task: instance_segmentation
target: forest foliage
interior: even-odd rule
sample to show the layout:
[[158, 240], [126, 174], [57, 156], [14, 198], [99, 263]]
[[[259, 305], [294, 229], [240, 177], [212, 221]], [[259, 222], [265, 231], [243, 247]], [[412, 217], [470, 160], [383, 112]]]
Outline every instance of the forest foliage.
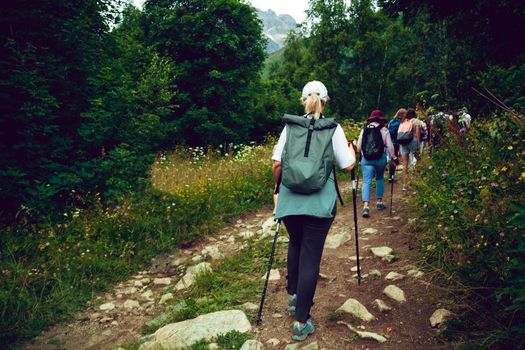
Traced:
[[[300, 90], [306, 81], [314, 79], [326, 82], [331, 99], [326, 113], [351, 126], [361, 121], [376, 107], [391, 115], [399, 108], [425, 101], [430, 112], [441, 105], [452, 111], [464, 106], [469, 108], [479, 129], [459, 151], [437, 152], [434, 161], [444, 165], [480, 147], [498, 151], [483, 158], [482, 177], [503, 176], [502, 167], [510, 168], [511, 159], [504, 147], [515, 147], [523, 140], [523, 129], [497, 122], [509, 116], [492, 113], [498, 109], [473, 89], [492, 93], [519, 114], [525, 107], [525, 46], [519, 44], [525, 36], [525, 8], [519, 0], [499, 1], [471, 0], [452, 3], [426, 0], [355, 0], [309, 0], [308, 19], [301, 29], [289, 35], [281, 57], [265, 67], [265, 41], [255, 9], [242, 0], [147, 0], [141, 11], [121, 0], [43, 0], [38, 2], [22, 0], [0, 7], [0, 221], [2, 225], [2, 275], [9, 280], [0, 297], [6, 324], [1, 327], [10, 331], [9, 340], [28, 335], [79, 306], [73, 303], [59, 307], [53, 301], [79, 280], [65, 269], [63, 280], [30, 277], [31, 260], [40, 261], [48, 238], [38, 232], [53, 232], [69, 243], [83, 240], [85, 231], [94, 230], [125, 256], [151, 256], [147, 246], [136, 243], [130, 236], [137, 226], [143, 228], [146, 241], [156, 238], [145, 231], [178, 231], [163, 220], [165, 212], [150, 213], [145, 225], [141, 208], [126, 223], [106, 224], [94, 218], [122, 207], [126, 201], [147, 203], [168, 201], [151, 186], [151, 169], [158, 153], [181, 146], [203, 147], [203, 153], [217, 149], [229, 156], [236, 145], [263, 141], [266, 135], [279, 132], [283, 112], [301, 114]], [[491, 260], [506, 269], [490, 285], [506, 292], [489, 294], [499, 311], [511, 318], [511, 324], [497, 329], [500, 340], [511, 334], [524, 337], [523, 322], [511, 316], [522, 303], [523, 280], [513, 276], [525, 263], [517, 257], [524, 249], [507, 244], [506, 253]], [[510, 224], [493, 232], [523, 226], [523, 206], [515, 206], [512, 183], [523, 184], [523, 173], [518, 172], [506, 193], [500, 187], [471, 200], [479, 206], [488, 207], [491, 199], [508, 201], [501, 214]], [[90, 276], [86, 282], [93, 291], [103, 288], [111, 279], [105, 274], [116, 260], [105, 265], [80, 265], [79, 275]], [[228, 196], [248, 193], [251, 201], [262, 203], [262, 186], [224, 188]], [[477, 171], [476, 158], [468, 159], [461, 176]], [[21, 282], [31, 286], [24, 297], [13, 293]], [[65, 213], [85, 212], [87, 225]], [[113, 229], [126, 239], [113, 243], [108, 238]], [[49, 296], [49, 303], [32, 300], [32, 295]], [[168, 247], [160, 241], [157, 252]], [[478, 275], [463, 272], [464, 279]], [[448, 190], [459, 190], [455, 181]], [[469, 281], [475, 287], [481, 279]], [[480, 272], [490, 276], [488, 267]], [[487, 173], [491, 166], [498, 174]], [[52, 262], [60, 255], [49, 255]], [[420, 214], [424, 219], [430, 208]], [[451, 274], [458, 272], [447, 265]]]

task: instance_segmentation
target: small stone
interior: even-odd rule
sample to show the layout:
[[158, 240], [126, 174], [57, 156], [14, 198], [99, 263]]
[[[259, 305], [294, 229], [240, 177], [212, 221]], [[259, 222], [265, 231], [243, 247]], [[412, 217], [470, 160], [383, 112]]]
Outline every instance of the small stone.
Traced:
[[151, 282], [150, 278], [144, 278], [142, 280], [141, 278], [141, 282], [144, 284], [142, 285], [146, 285], [150, 283]]
[[357, 266], [355, 266], [351, 268], [350, 271], [353, 272], [357, 272], [358, 269]]
[[286, 236], [280, 236], [279, 238], [278, 236], [277, 242], [280, 243], [287, 243], [289, 242], [289, 238]]
[[103, 311], [109, 311], [115, 309], [116, 305], [110, 302], [109, 303], [105, 303], [99, 306], [99, 309]]
[[102, 334], [103, 336], [108, 337], [112, 335], [113, 333], [112, 331], [108, 329], [108, 330], [103, 331]]
[[220, 349], [220, 346], [216, 343], [211, 343], [208, 345], [208, 349], [211, 350], [216, 350]]
[[159, 302], [160, 306], [161, 305], [165, 303], [170, 300], [174, 299], [174, 297], [172, 293], [167, 293], [163, 295], [162, 296]]
[[376, 305], [380, 312], [387, 312], [391, 310], [392, 310], [392, 308], [386, 304], [383, 300], [379, 299], [375, 299], [373, 303]]
[[278, 339], [274, 338], [267, 340], [266, 343], [275, 347], [276, 346], [280, 344], [280, 341]]
[[389, 281], [394, 281], [401, 280], [405, 278], [405, 276], [396, 272], [392, 272], [394, 271], [390, 272], [386, 275], [385, 279]]
[[111, 324], [113, 326], [118, 326], [119, 323], [116, 321], [112, 321]]
[[335, 311], [348, 313], [357, 318], [365, 322], [368, 322], [376, 319], [360, 302], [355, 299], [350, 298], [340, 307]]
[[249, 239], [255, 236], [256, 235], [255, 232], [247, 230], [247, 231], [240, 232], [238, 236], [243, 239]]
[[400, 221], [401, 219], [401, 217], [397, 216], [393, 217], [390, 218], [395, 221]]
[[230, 236], [226, 241], [228, 243], [235, 243], [235, 238], [234, 236]]
[[173, 261], [172, 261], [171, 265], [175, 267], [179, 266], [185, 263], [186, 259], [182, 258], [178, 258]]
[[196, 255], [191, 258], [191, 262], [198, 263], [204, 260], [204, 257], [201, 255]]
[[450, 320], [453, 316], [454, 314], [448, 310], [441, 308], [435, 311], [430, 318], [430, 321], [431, 327], [435, 328], [439, 328], [445, 325], [446, 321]]
[[240, 349], [241, 350], [263, 350], [263, 344], [256, 340], [250, 339], [252, 340], [247, 340], [242, 346]]
[[378, 334], [372, 332], [368, 332], [360, 331], [351, 325], [347, 323], [342, 321], [338, 321], [337, 324], [341, 324], [346, 326], [352, 331], [357, 334], [360, 338], [365, 339], [370, 339], [375, 340], [381, 343], [382, 343], [386, 342], [386, 338]]
[[401, 303], [407, 302], [406, 301], [404, 291], [402, 290], [398, 287], [394, 285], [389, 285], [384, 289], [383, 293], [392, 299]]
[[133, 287], [128, 287], [130, 288], [127, 288], [123, 290], [122, 289], [122, 294], [127, 294], [125, 295], [133, 294], [137, 292], [137, 288]]
[[346, 231], [335, 234], [329, 234], [326, 239], [325, 243], [324, 248], [329, 249], [335, 249], [341, 246], [345, 243], [351, 240], [351, 236], [349, 232]]
[[143, 284], [141, 280], [136, 280], [138, 281], [134, 281], [134, 286], [137, 287], [143, 287]]
[[[280, 274], [278, 269], [273, 269], [270, 271], [269, 280], [270, 281], [276, 281], [280, 280]], [[262, 279], [266, 279], [267, 273], [261, 278]]]
[[271, 316], [274, 318], [282, 318], [283, 316], [283, 315], [279, 313], [275, 313]]
[[378, 230], [373, 228], [368, 228], [362, 232], [364, 233], [362, 234], [377, 234], [378, 232]]
[[384, 257], [388, 255], [392, 255], [393, 251], [393, 249], [389, 247], [384, 246], [382, 247], [376, 247], [370, 248], [370, 250], [375, 256], [380, 257]]
[[318, 350], [319, 346], [318, 348], [318, 344], [315, 340], [315, 342], [313, 342], [302, 348], [304, 349], [301, 350]]
[[373, 277], [381, 277], [382, 275], [380, 271], [376, 269], [374, 269], [370, 271], [369, 274]]
[[90, 315], [90, 319], [96, 319], [102, 316], [102, 314], [100, 313], [96, 312]]
[[155, 278], [153, 282], [153, 284], [158, 285], [170, 285], [172, 282], [171, 278], [167, 277], [163, 278]]
[[328, 275], [321, 273], [319, 273], [319, 278], [324, 279], [329, 279]]
[[104, 317], [98, 322], [102, 323], [106, 323], [109, 322], [113, 320], [113, 318], [109, 317]]
[[241, 308], [245, 309], [246, 310], [252, 310], [250, 311], [258, 310], [259, 307], [256, 304], [248, 302], [246, 303], [242, 305], [241, 304]]
[[387, 255], [381, 258], [383, 259], [380, 260], [390, 263], [396, 260], [396, 257], [393, 255]]
[[123, 305], [123, 307], [129, 309], [138, 308], [140, 305], [138, 301], [132, 300], [127, 300]]
[[412, 269], [407, 272], [408, 276], [414, 277], [415, 278], [419, 278], [423, 276], [424, 276], [424, 272], [421, 271], [417, 269]]
[[149, 290], [147, 290], [141, 294], [141, 297], [147, 300], [153, 300], [153, 293], [152, 291], [148, 289]]

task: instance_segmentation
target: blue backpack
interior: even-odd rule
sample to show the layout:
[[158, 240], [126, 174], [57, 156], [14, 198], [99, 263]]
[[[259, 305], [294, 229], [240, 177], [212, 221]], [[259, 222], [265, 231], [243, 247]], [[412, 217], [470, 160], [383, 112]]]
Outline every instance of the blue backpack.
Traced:
[[388, 124], [388, 128], [393, 144], [396, 145], [397, 143], [397, 136], [399, 127], [401, 122], [399, 118], [393, 118]]

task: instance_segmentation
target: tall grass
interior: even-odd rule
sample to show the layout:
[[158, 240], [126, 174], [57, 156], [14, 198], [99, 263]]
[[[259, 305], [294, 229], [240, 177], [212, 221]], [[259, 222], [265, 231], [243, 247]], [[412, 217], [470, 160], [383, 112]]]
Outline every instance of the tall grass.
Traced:
[[460, 340], [464, 349], [522, 349], [525, 345], [525, 280], [523, 273], [525, 269], [525, 206], [523, 201], [525, 188], [524, 129], [505, 115], [501, 115], [488, 122], [476, 121], [474, 129], [466, 134], [452, 135], [433, 152], [431, 157], [417, 164], [423, 172], [415, 184], [417, 198], [414, 209], [418, 217], [416, 224], [419, 238], [428, 263], [434, 266], [451, 283], [456, 298], [462, 306], [456, 310], [460, 316], [450, 324], [447, 335]]
[[233, 147], [224, 157], [224, 152], [210, 151], [205, 154], [202, 149], [185, 150], [181, 148], [172, 153], [160, 155], [152, 168], [152, 185], [146, 185], [144, 189], [126, 195], [115, 205], [107, 206], [98, 198], [93, 206], [87, 209], [74, 208], [63, 214], [64, 220], [60, 222], [51, 222], [41, 218], [38, 224], [21, 224], [1, 228], [0, 250], [0, 344], [12, 344], [35, 335], [51, 324], [65, 318], [69, 314], [81, 308], [92, 298], [94, 293], [107, 289], [114, 282], [125, 278], [145, 264], [156, 254], [176, 249], [179, 245], [200, 236], [212, 233], [234, 216], [262, 205], [271, 203], [273, 183], [270, 162], [271, 146], [251, 146]]

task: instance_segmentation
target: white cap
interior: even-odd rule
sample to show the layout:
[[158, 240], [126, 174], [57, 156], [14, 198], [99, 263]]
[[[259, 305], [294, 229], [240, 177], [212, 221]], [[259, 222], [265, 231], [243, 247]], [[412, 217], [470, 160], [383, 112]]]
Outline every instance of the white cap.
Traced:
[[307, 98], [311, 93], [315, 93], [319, 96], [321, 100], [326, 100], [328, 96], [327, 88], [325, 86], [322, 82], [318, 81], [309, 81], [304, 87], [302, 91], [302, 96], [303, 98]]

